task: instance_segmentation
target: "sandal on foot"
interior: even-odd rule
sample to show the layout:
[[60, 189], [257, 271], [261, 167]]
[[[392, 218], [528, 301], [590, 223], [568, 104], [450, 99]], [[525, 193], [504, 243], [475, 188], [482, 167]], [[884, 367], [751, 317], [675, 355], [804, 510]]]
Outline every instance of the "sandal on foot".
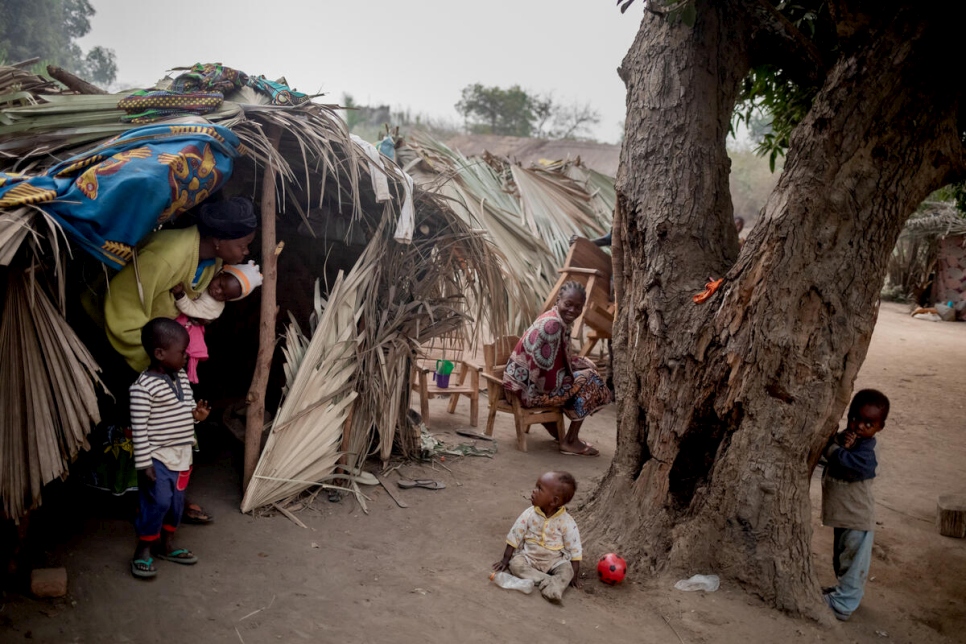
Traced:
[[182, 517], [182, 523], [195, 524], [204, 524], [213, 523], [214, 517], [201, 506], [196, 504], [187, 504], [184, 509]]
[[131, 571], [134, 576], [138, 578], [151, 578], [157, 575], [157, 570], [153, 564], [153, 558], [149, 557], [146, 559], [133, 559], [131, 562]]
[[198, 557], [185, 548], [178, 548], [166, 554], [157, 554], [156, 556], [160, 559], [186, 565], [192, 565], [198, 563]]
[[409, 489], [418, 487], [426, 489], [435, 490], [445, 489], [446, 485], [439, 481], [428, 479], [423, 479], [411, 480], [401, 479], [397, 481], [398, 486], [403, 489]]
[[565, 455], [582, 456], [599, 456], [600, 452], [596, 448], [589, 444], [585, 444], [581, 450], [577, 451], [568, 451], [560, 450], [560, 453]]

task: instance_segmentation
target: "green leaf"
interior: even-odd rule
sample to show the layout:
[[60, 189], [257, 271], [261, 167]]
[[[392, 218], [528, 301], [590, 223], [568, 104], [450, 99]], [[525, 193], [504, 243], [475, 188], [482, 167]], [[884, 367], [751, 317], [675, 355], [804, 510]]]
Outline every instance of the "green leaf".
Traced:
[[683, 8], [681, 15], [681, 21], [687, 26], [693, 28], [696, 21], [696, 8], [694, 2], [688, 2]]

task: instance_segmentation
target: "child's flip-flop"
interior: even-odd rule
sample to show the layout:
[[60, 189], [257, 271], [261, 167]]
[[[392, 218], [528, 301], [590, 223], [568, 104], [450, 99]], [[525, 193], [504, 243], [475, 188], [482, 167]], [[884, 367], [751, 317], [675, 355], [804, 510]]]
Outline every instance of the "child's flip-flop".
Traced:
[[166, 554], [157, 554], [156, 556], [160, 559], [186, 565], [192, 565], [198, 563], [198, 557], [185, 548], [178, 548]]
[[433, 490], [438, 490], [443, 489], [447, 486], [442, 482], [429, 479], [423, 479], [411, 480], [401, 479], [397, 481], [398, 486], [403, 489], [409, 489], [418, 487]]
[[131, 561], [131, 571], [134, 576], [140, 578], [151, 578], [157, 575], [157, 570], [153, 564], [153, 558], [149, 557], [146, 559], [135, 559]]

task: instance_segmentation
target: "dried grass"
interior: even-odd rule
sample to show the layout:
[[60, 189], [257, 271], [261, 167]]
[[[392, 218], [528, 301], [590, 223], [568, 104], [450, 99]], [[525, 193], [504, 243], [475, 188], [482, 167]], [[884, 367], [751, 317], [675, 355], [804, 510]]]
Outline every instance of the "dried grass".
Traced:
[[29, 270], [10, 269], [0, 325], [0, 424], [0, 493], [5, 516], [16, 519], [40, 504], [42, 487], [54, 479], [66, 476], [67, 468], [82, 447], [87, 448], [86, 437], [92, 427], [100, 421], [94, 384], [100, 384], [98, 365], [35, 279], [32, 265]]

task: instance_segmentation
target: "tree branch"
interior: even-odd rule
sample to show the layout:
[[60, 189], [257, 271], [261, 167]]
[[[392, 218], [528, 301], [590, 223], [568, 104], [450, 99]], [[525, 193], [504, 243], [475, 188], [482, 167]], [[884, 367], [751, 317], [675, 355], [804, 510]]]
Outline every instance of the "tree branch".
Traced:
[[835, 27], [836, 34], [840, 41], [847, 41], [858, 31], [868, 25], [868, 20], [860, 16], [849, 8], [845, 0], [829, 0], [828, 5], [830, 15]]
[[828, 67], [818, 47], [807, 37], [786, 17], [767, 0], [753, 0], [747, 7], [749, 14], [756, 19], [758, 29], [780, 40], [785, 47], [781, 50], [789, 65], [793, 66], [796, 72], [803, 75], [814, 83], [820, 81]]

